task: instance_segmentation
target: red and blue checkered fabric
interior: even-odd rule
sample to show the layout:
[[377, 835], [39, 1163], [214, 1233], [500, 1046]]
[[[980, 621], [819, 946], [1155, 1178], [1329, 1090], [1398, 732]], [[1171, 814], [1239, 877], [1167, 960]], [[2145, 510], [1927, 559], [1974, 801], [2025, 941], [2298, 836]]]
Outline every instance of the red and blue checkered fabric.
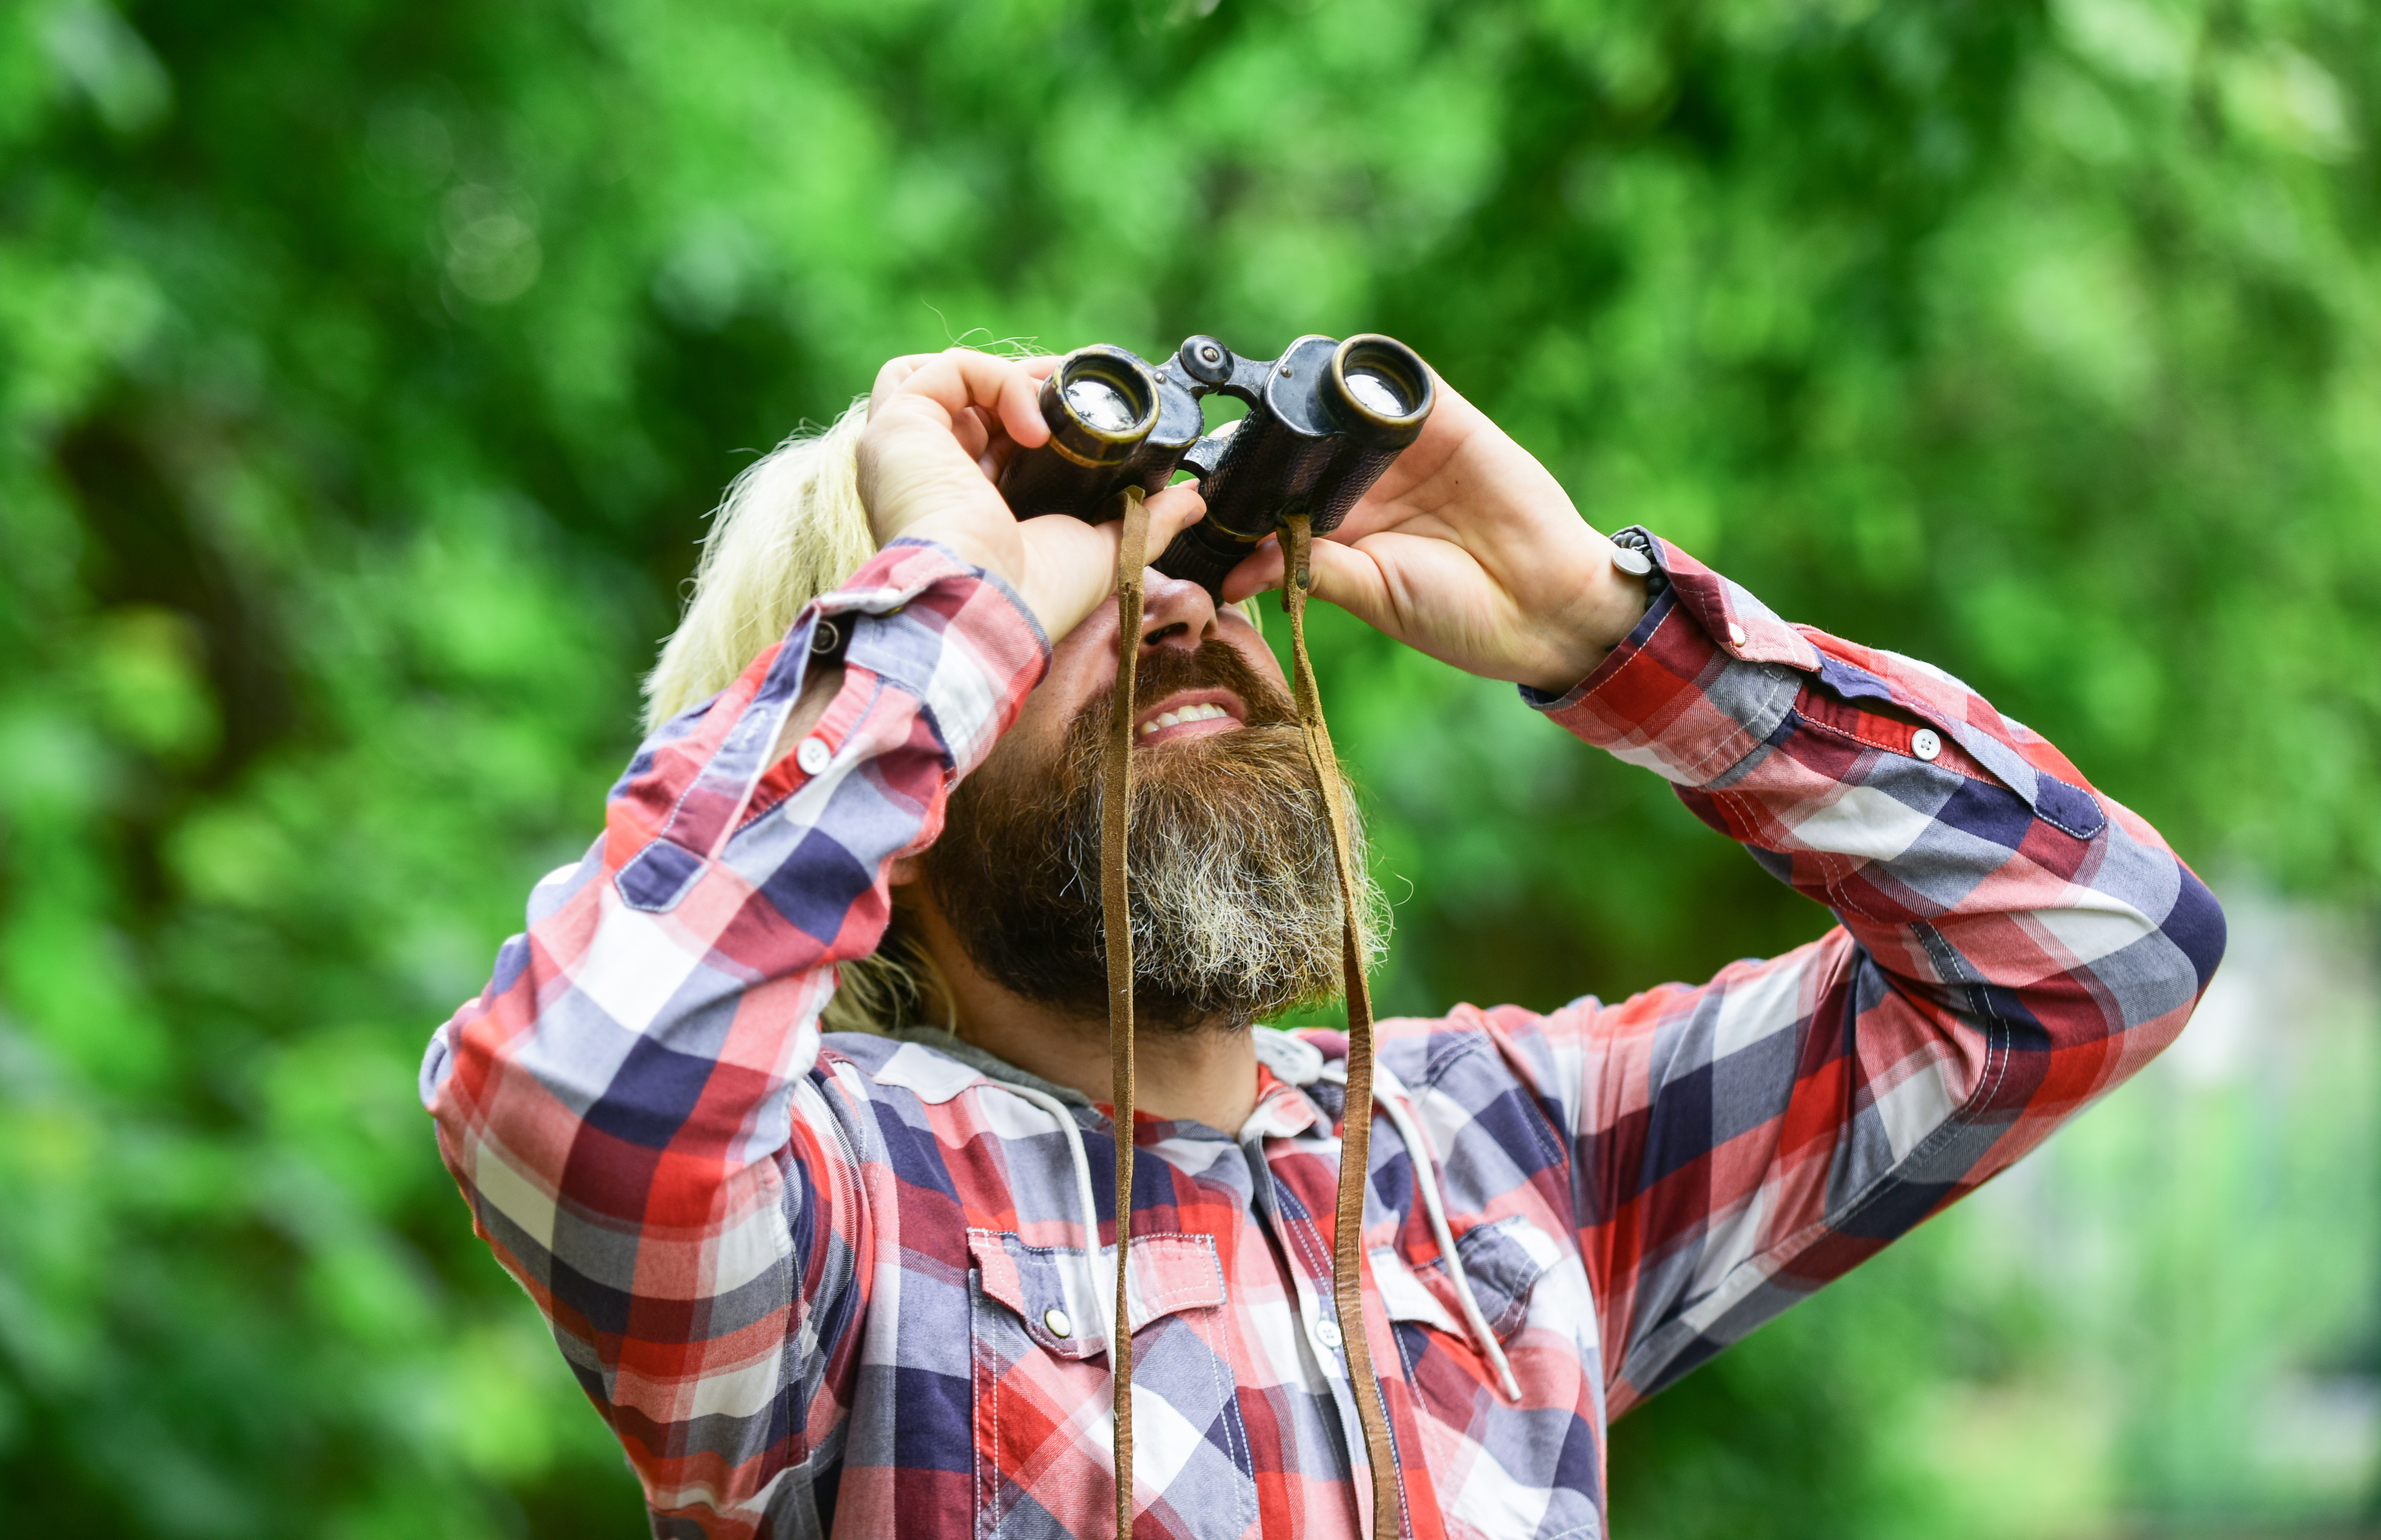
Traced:
[[[1112, 1492], [1100, 1248], [1112, 1245], [1112, 1125], [1097, 1106], [1054, 1105], [923, 1041], [819, 1033], [838, 962], [869, 953], [887, 922], [887, 864], [935, 837], [947, 794], [1014, 720], [1049, 650], [1010, 593], [934, 546], [897, 542], [716, 698], [665, 726], [633, 760], [586, 861], [542, 882], [488, 988], [435, 1034], [421, 1076], [443, 1150], [488, 1241], [544, 1312], [569, 1364], [629, 1454], [663, 1536], [1016, 1537], [1107, 1533]], [[1405, 1143], [1386, 1117], [1374, 1131], [1365, 1226], [1367, 1326], [1390, 1419], [1408, 1534], [1553, 1538], [1603, 1534], [1606, 1422], [2004, 1167], [2173, 1039], [2223, 947], [2221, 911], [2151, 827], [2090, 787], [2053, 748], [1935, 669], [1782, 623], [1743, 590], [1655, 542], [1669, 585], [1630, 639], [1574, 691], [1535, 703], [1574, 733], [1671, 779], [1691, 809], [1840, 921], [1809, 947], [1610, 1005], [1587, 997], [1545, 1016], [1511, 1007], [1382, 1024], [1385, 1084], [1428, 1146], [1459, 1261], [1520, 1386], [1508, 1400], [1469, 1332]], [[1262, 1032], [1260, 1104], [1239, 1131], [1143, 1118], [1135, 1131], [1135, 1498], [1143, 1537], [1355, 1536], [1370, 1493], [1330, 1289], [1340, 1038]], [[825, 614], [849, 634], [844, 683], [814, 733], [831, 754], [768, 764]]]

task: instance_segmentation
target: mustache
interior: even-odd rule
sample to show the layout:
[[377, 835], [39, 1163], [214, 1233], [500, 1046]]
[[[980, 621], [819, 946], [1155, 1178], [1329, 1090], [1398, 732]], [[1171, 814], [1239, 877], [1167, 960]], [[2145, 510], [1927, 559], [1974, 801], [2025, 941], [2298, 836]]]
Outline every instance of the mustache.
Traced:
[[[1194, 648], [1158, 647], [1145, 650], [1135, 668], [1134, 703], [1137, 714], [1178, 692], [1202, 689], [1222, 689], [1233, 693], [1244, 709], [1244, 727], [1296, 727], [1297, 719], [1293, 702], [1282, 688], [1256, 669], [1238, 648], [1220, 639], [1212, 639]], [[1069, 726], [1068, 738], [1072, 749], [1103, 743], [1108, 732], [1116, 688], [1113, 684], [1081, 707]]]
[[[1180, 690], [1228, 690], [1246, 710], [1242, 727], [1135, 752], [1129, 881], [1137, 1019], [1150, 1030], [1182, 1033], [1250, 1021], [1289, 1005], [1333, 998], [1342, 979], [1341, 903], [1320, 788], [1288, 695], [1227, 642], [1148, 650], [1137, 669], [1136, 701], [1150, 705]], [[1101, 907], [1103, 774], [1114, 689], [1079, 708], [1053, 754], [1026, 760], [1009, 739], [953, 791], [944, 832], [925, 851], [923, 874], [972, 961], [1003, 988], [1090, 1023], [1103, 1019], [1108, 998]], [[1368, 954], [1376, 956], [1388, 922], [1378, 890], [1359, 864], [1356, 900]]]

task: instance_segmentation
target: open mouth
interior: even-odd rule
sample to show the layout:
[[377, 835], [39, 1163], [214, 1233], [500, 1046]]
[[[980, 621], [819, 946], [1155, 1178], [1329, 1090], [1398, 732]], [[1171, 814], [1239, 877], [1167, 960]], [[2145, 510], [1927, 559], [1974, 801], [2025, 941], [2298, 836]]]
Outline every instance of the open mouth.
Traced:
[[1241, 727], [1245, 709], [1239, 701], [1227, 691], [1207, 690], [1175, 693], [1144, 712], [1136, 723], [1135, 740], [1137, 748], [1176, 739], [1210, 735]]

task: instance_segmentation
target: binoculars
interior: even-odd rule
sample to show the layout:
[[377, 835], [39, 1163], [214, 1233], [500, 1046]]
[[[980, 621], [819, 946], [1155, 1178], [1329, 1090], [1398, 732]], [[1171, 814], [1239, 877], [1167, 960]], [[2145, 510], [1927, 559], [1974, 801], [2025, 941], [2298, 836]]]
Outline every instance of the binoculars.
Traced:
[[[1414, 350], [1386, 336], [1363, 334], [1341, 341], [1319, 335], [1299, 337], [1275, 360], [1241, 359], [1212, 336], [1193, 336], [1164, 364], [1153, 366], [1125, 348], [1097, 344], [1067, 354], [1041, 386], [1040, 407], [1052, 435], [1046, 445], [1011, 456], [997, 485], [1018, 519], [1062, 511], [1095, 523], [1119, 516], [1117, 495], [1133, 486], [1154, 495], [1180, 470], [1193, 473], [1207, 507], [1203, 520], [1179, 534], [1153, 564], [1163, 574], [1198, 582], [1219, 600], [1223, 578], [1290, 514], [1306, 513], [1317, 536], [1330, 531], [1421, 430], [1435, 405], [1432, 375]], [[1247, 404], [1246, 416], [1205, 433], [1201, 399], [1218, 393]]]

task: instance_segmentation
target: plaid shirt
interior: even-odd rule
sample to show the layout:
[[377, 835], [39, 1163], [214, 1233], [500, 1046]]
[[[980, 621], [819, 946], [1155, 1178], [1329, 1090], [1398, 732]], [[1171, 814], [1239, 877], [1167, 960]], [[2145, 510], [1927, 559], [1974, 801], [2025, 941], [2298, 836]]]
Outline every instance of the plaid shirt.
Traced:
[[[641, 1479], [660, 1535], [1097, 1535], [1110, 1529], [1109, 1406], [1096, 1248], [1110, 1243], [1112, 1128], [1101, 1110], [1009, 1087], [1028, 1077], [914, 1041], [819, 1033], [838, 962], [871, 952], [887, 922], [887, 862], [935, 837], [951, 785], [983, 759], [1044, 672], [1047, 643], [1007, 589], [934, 546], [898, 542], [817, 605], [721, 696], [669, 723], [633, 759], [590, 856], [541, 883], [486, 991], [435, 1034], [421, 1087], [480, 1231], [528, 1290]], [[1841, 922], [1808, 947], [1609, 1005], [1586, 997], [1547, 1015], [1510, 1007], [1382, 1023], [1384, 1089], [1425, 1144], [1422, 1163], [1386, 1118], [1374, 1136], [1365, 1223], [1367, 1328], [1390, 1423], [1410, 1535], [1601, 1535], [1606, 1422], [1973, 1188], [2172, 1040], [2223, 948], [2221, 911], [2148, 825], [2094, 790], [2051, 746], [1934, 668], [1783, 623], [1743, 590], [1654, 542], [1668, 585], [1631, 638], [1574, 691], [1534, 703], [1580, 737], [1668, 777], [1692, 809]], [[1136, 1498], [1145, 1536], [1351, 1536], [1370, 1496], [1329, 1281], [1340, 1037], [1260, 1030], [1260, 1100], [1239, 1131], [1143, 1118], [1135, 1192]], [[845, 682], [800, 753], [768, 763], [824, 613], [848, 635]], [[1481, 1356], [1417, 1185], [1438, 1182], [1456, 1253], [1518, 1382], [1515, 1400]]]

